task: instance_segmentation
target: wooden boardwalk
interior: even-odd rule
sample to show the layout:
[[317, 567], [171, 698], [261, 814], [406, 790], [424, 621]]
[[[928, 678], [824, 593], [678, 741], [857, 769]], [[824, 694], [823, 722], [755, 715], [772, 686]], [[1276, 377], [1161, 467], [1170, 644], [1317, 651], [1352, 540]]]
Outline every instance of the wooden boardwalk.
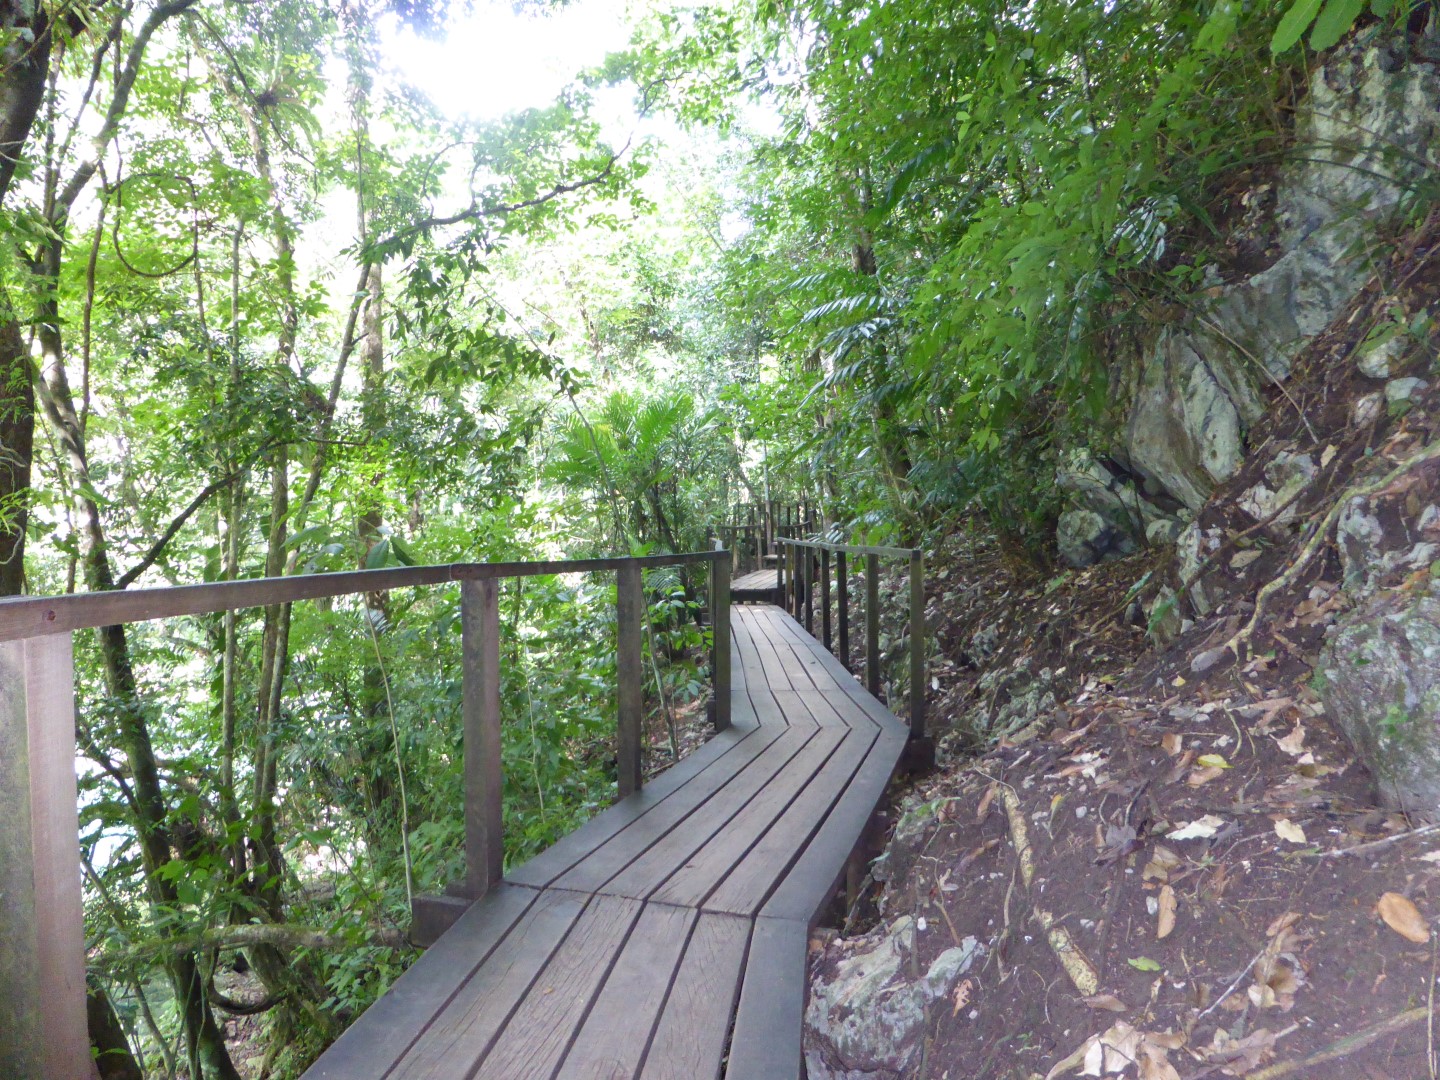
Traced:
[[472, 906], [306, 1074], [312, 1080], [526, 1078], [793, 1080], [801, 1075], [801, 1033], [808, 931], [830, 897], [906, 746], [907, 727], [861, 687], [826, 650], [777, 607], [762, 605], [732, 608], [732, 726], [665, 773], [506, 877], [505, 882]]
[[772, 567], [751, 572], [735, 578], [731, 584], [731, 599], [738, 603], [761, 601], [766, 602], [774, 602], [778, 599], [779, 577], [777, 569]]

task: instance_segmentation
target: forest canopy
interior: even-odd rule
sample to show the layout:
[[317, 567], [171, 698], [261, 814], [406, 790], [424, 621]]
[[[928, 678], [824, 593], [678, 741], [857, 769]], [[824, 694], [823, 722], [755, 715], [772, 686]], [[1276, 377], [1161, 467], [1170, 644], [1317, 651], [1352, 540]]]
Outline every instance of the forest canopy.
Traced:
[[[1400, 27], [1416, 4], [1380, 0], [948, 3], [925, 0], [745, 0], [707, 4], [636, 0], [622, 18], [629, 41], [578, 69], [551, 98], [503, 111], [433, 99], [398, 59], [401, 41], [441, 42], [502, 13], [441, 0], [37, 0], [0, 11], [0, 595], [59, 594], [417, 564], [700, 550], [715, 527], [763, 500], [811, 503], [837, 536], [910, 543], [982, 514], [1023, 558], [1043, 560], [1058, 509], [1057, 450], [1078, 429], [1102, 446], [1111, 429], [1108, 355], [1149, 317], [1229, 272], [1217, 209], [1239, 169], [1280, 156], [1310, 50]], [[240, 1077], [237, 1017], [250, 1017], [243, 1075], [295, 1076], [412, 958], [399, 943], [413, 893], [441, 890], [461, 865], [458, 602], [452, 592], [415, 590], [103, 630], [76, 637], [88, 965], [123, 1034], [113, 1051], [155, 1076]], [[614, 796], [613, 581], [557, 575], [508, 584], [502, 597], [507, 858], [518, 861], [548, 845]], [[706, 671], [693, 579], [671, 570], [648, 577], [647, 701], [662, 719], [702, 699]], [[575, 9], [530, 3], [502, 17], [561, 28]], [[263, 997], [239, 1002], [225, 989], [235, 970], [253, 972]]]

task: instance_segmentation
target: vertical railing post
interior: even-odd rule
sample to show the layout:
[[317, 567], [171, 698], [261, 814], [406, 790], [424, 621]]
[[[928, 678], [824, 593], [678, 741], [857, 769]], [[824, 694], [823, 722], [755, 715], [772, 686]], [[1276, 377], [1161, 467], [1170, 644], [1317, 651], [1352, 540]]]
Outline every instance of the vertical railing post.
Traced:
[[786, 607], [786, 590], [787, 582], [786, 575], [788, 552], [787, 548], [777, 538], [776, 545], [776, 553], [777, 591], [782, 607]]
[[0, 1076], [95, 1078], [86, 1025], [85, 952], [75, 764], [75, 716], [72, 638], [68, 633], [0, 644], [0, 890], [7, 922], [0, 940]]
[[813, 635], [814, 580], [815, 572], [813, 549], [807, 547], [802, 549], [803, 559], [803, 593], [804, 625], [807, 632]]
[[799, 599], [800, 595], [800, 581], [799, 574], [800, 570], [799, 557], [800, 549], [793, 543], [788, 546], [790, 569], [790, 589], [787, 599], [786, 609], [792, 616], [798, 620], [800, 613]]
[[712, 649], [712, 677], [714, 697], [714, 728], [717, 733], [731, 726], [731, 676], [730, 585], [729, 564], [718, 558], [712, 564], [711, 593]]
[[926, 733], [926, 658], [925, 603], [923, 575], [923, 554], [919, 549], [911, 551], [909, 572], [910, 578], [910, 608], [909, 619], [911, 696], [910, 707], [910, 726], [912, 738], [923, 738]]
[[[627, 797], [640, 789], [642, 776], [643, 676], [642, 653], [642, 622], [644, 611], [641, 571], [639, 563], [627, 562], [617, 571], [617, 597], [618, 761], [617, 773], [620, 798]], [[726, 570], [730, 569], [727, 559]]]
[[479, 899], [500, 882], [503, 874], [503, 779], [501, 729], [499, 651], [499, 581], [492, 579], [461, 581], [463, 746], [465, 785], [466, 894], [469, 899]]
[[847, 671], [851, 669], [849, 629], [849, 602], [847, 554], [842, 551], [836, 553], [836, 571], [838, 591], [838, 627], [840, 658]]
[[830, 550], [822, 548], [820, 554], [820, 563], [821, 585], [820, 592], [822, 635], [823, 644], [828, 652], [832, 649], [832, 620], [830, 606]]
[[881, 685], [879, 648], [880, 626], [879, 587], [879, 560], [877, 555], [866, 555], [865, 571], [866, 602], [865, 609], [866, 637], [866, 659], [865, 663], [866, 685], [870, 693], [879, 698]]

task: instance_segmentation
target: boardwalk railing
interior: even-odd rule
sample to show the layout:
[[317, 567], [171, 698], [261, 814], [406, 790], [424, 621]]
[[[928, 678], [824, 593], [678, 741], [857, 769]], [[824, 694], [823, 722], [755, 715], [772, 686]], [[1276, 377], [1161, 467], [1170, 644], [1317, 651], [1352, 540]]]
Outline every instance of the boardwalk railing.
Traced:
[[503, 868], [499, 600], [499, 580], [565, 573], [614, 571], [617, 575], [618, 775], [621, 797], [637, 792], [642, 782], [642, 636], [645, 613], [641, 574], [647, 566], [709, 564], [715, 729], [730, 726], [730, 552], [722, 550], [673, 555], [542, 562], [466, 563], [295, 576], [177, 587], [0, 600], [0, 952], [0, 1077], [44, 1076], [62, 1080], [95, 1076], [86, 1027], [84, 934], [78, 830], [73, 631], [421, 586], [460, 583], [466, 875], [447, 898], [416, 897], [417, 938], [433, 935], [500, 882]]
[[787, 538], [798, 538], [815, 532], [817, 526], [815, 508], [803, 501], [791, 503], [772, 499], [756, 504], [746, 504], [731, 510], [732, 523], [714, 525], [707, 530], [708, 538], [715, 538], [733, 553], [732, 572], [737, 575], [762, 568], [768, 558], [779, 555], [780, 540]]
[[[909, 561], [909, 616], [908, 620], [910, 675], [909, 722], [913, 765], [928, 767], [929, 762], [913, 760], [916, 753], [925, 758], [933, 752], [928, 738], [925, 705], [927, 679], [924, 613], [924, 558], [921, 549], [858, 545], [782, 538], [778, 542], [784, 554], [778, 563], [779, 587], [786, 609], [832, 652], [831, 574], [833, 560], [836, 585], [839, 659], [850, 671], [850, 556], [862, 556], [865, 562], [865, 652], [864, 675], [866, 690], [881, 699], [879, 567], [881, 558]], [[818, 598], [821, 615], [821, 634], [815, 635], [814, 610]]]

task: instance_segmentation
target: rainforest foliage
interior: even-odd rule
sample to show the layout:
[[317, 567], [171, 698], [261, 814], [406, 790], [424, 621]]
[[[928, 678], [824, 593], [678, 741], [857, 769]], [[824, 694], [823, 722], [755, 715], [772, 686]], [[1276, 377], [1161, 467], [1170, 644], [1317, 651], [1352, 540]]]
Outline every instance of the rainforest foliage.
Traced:
[[[426, 98], [386, 53], [398, 35], [443, 36], [473, 8], [434, 0], [26, 0], [0, 10], [0, 593], [67, 593], [426, 563], [694, 550], [741, 504], [806, 498], [845, 534], [916, 541], [965, 513], [984, 513], [1024, 549], [1053, 521], [1055, 448], [1069, 432], [1106, 430], [1109, 349], [1226, 265], [1217, 206], [1238, 175], [1284, 154], [1291, 105], [1312, 55], [1346, 34], [1393, 35], [1425, 5], [1418, 0], [1039, 0], [1018, 4], [913, 0], [637, 2], [631, 48], [596, 62], [551, 102], [484, 121]], [[293, 1076], [409, 962], [395, 941], [413, 891], [440, 889], [460, 873], [459, 619], [455, 590], [436, 588], [109, 629], [76, 637], [89, 967], [146, 1076], [241, 1076], [225, 1017], [249, 1014], [246, 1075]], [[502, 598], [507, 857], [521, 860], [614, 797], [613, 582], [558, 576], [507, 584]], [[703, 639], [693, 615], [694, 584], [676, 572], [649, 577], [648, 700], [662, 718], [704, 695]], [[238, 968], [252, 972], [263, 999], [231, 1000], [227, 979]], [[522, 12], [562, 25], [564, 5]]]

